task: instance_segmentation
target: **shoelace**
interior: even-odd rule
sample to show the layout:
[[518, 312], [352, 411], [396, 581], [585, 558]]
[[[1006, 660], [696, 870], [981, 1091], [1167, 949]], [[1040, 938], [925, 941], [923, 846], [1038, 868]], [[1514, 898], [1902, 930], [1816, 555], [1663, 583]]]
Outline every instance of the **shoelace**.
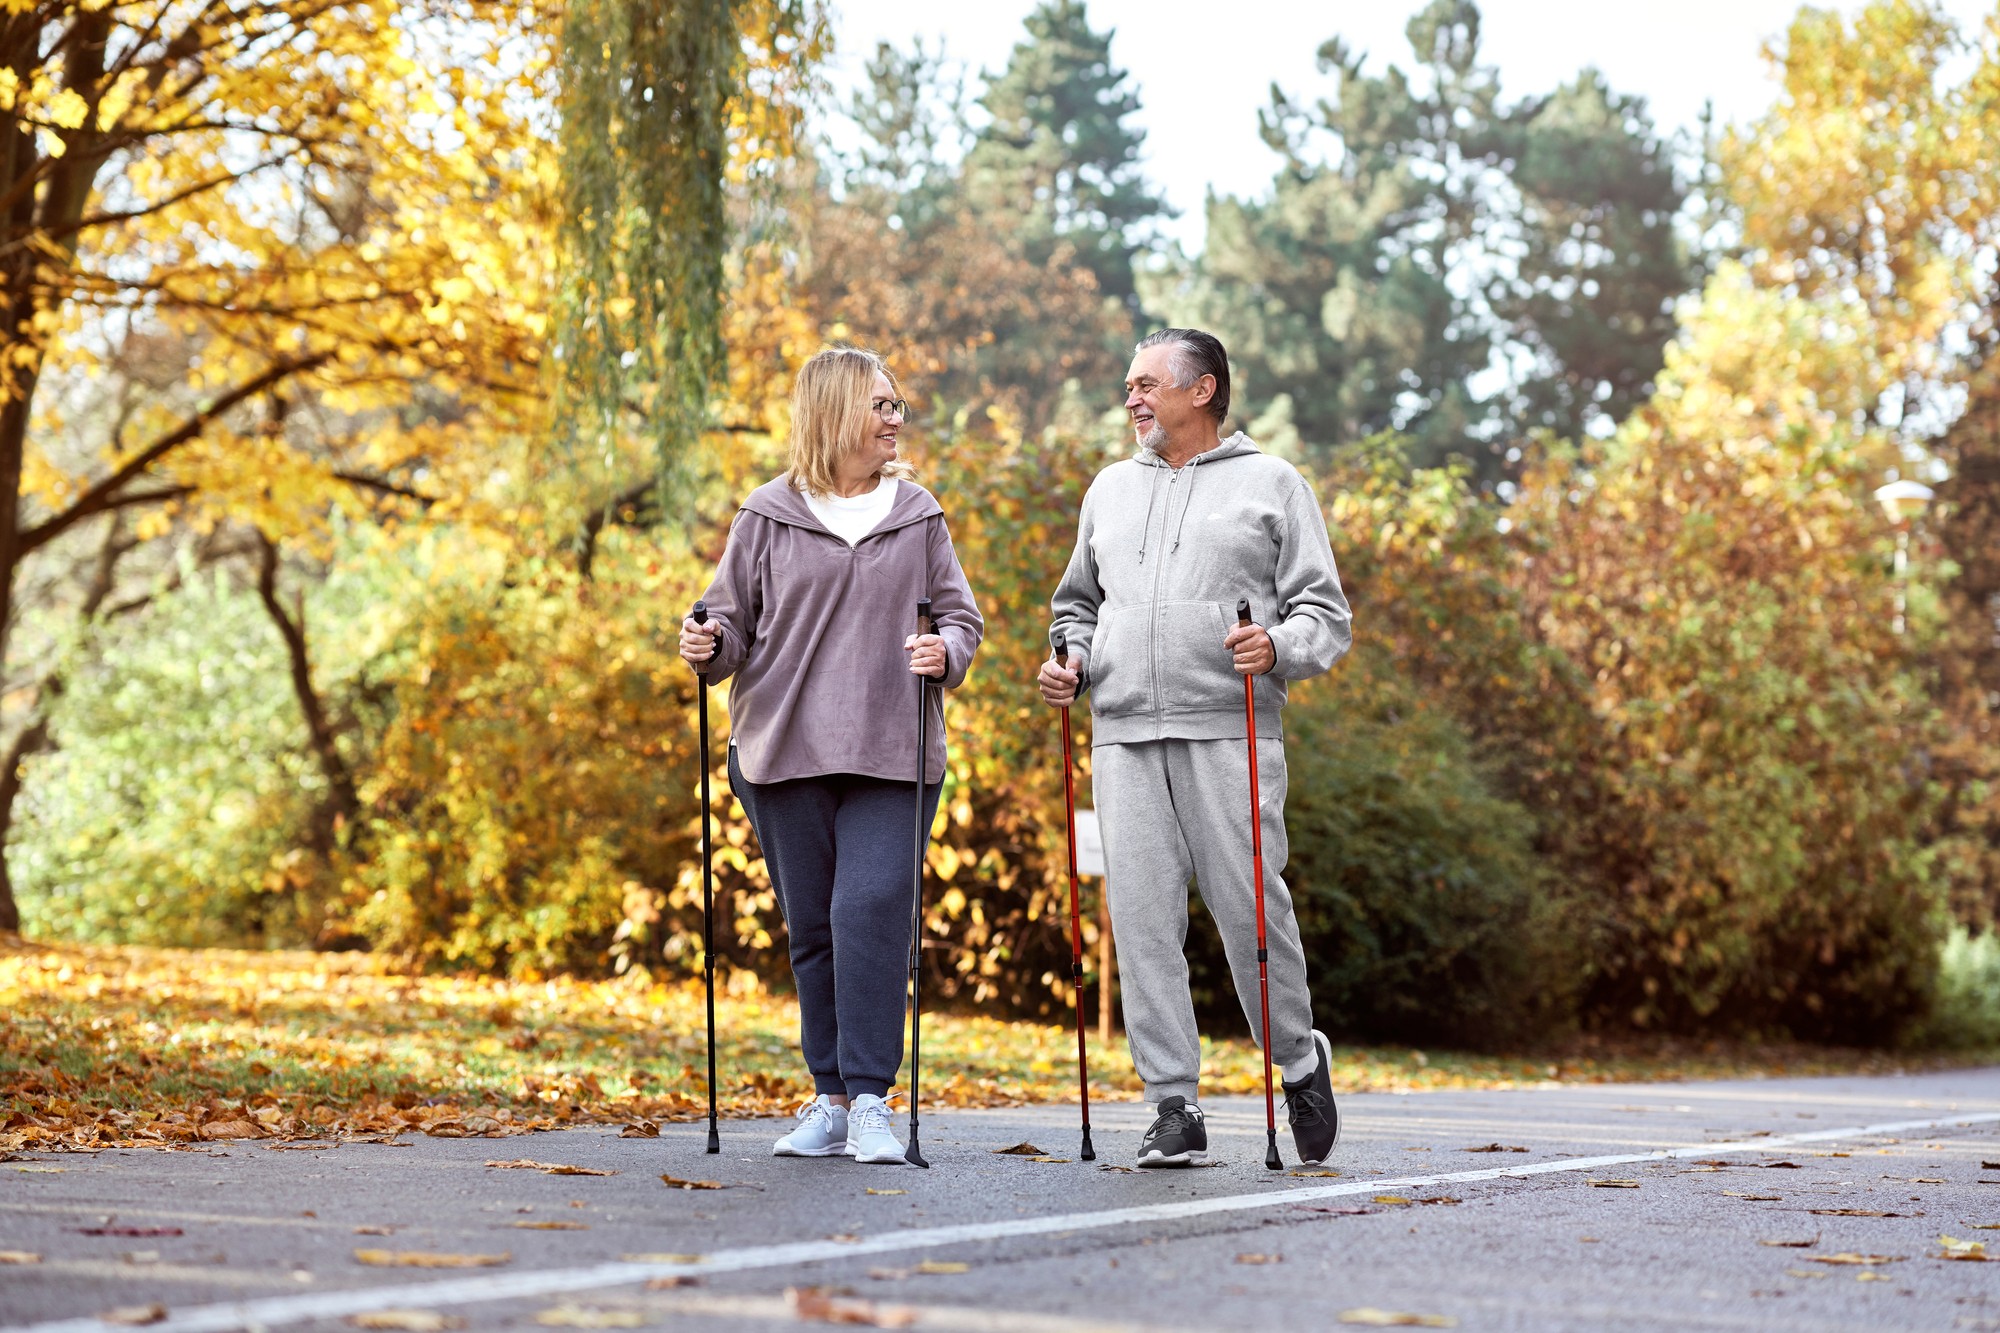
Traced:
[[833, 1119], [831, 1107], [816, 1096], [802, 1104], [795, 1114], [795, 1118], [806, 1125], [814, 1125], [823, 1122], [830, 1128]]
[[1323, 1108], [1327, 1105], [1325, 1097], [1308, 1088], [1287, 1091], [1285, 1102], [1289, 1118], [1295, 1123], [1310, 1125], [1327, 1123]]
[[863, 1107], [850, 1107], [849, 1129], [850, 1137], [856, 1139], [873, 1132], [893, 1133], [890, 1111], [885, 1101]]
[[1184, 1130], [1200, 1123], [1201, 1115], [1183, 1106], [1161, 1115], [1156, 1121], [1148, 1137], [1155, 1138], [1177, 1130]]

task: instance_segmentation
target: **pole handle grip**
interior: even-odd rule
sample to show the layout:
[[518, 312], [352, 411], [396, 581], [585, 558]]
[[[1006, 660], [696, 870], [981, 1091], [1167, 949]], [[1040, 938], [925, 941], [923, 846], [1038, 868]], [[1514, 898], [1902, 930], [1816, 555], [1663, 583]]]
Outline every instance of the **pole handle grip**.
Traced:
[[1239, 626], [1248, 626], [1252, 624], [1250, 604], [1246, 598], [1239, 600], [1237, 608], [1238, 622]]
[[917, 634], [922, 635], [930, 634], [933, 630], [931, 610], [932, 603], [928, 597], [917, 600]]
[[1053, 650], [1055, 661], [1060, 668], [1065, 670], [1069, 668], [1066, 636], [1059, 634], [1055, 637]]
[[703, 600], [696, 600], [691, 611], [691, 617], [698, 625], [707, 623], [708, 617], [707, 609]]

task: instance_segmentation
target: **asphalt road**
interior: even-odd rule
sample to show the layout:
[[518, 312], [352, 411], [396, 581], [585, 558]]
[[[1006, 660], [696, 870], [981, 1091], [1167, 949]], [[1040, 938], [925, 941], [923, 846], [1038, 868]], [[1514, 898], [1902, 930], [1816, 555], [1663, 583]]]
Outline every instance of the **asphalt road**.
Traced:
[[[1088, 1329], [1329, 1327], [1368, 1311], [1452, 1320], [1462, 1329], [2000, 1329], [2000, 1264], [1947, 1259], [1945, 1238], [1999, 1244], [2000, 1180], [2000, 1069], [1905, 1077], [1595, 1086], [1343, 1098], [1344, 1136], [1324, 1175], [1266, 1171], [1261, 1098], [1207, 1103], [1215, 1167], [1143, 1174], [1127, 1168], [1148, 1114], [1134, 1103], [1095, 1107], [1096, 1163], [1081, 1163], [1074, 1107], [927, 1114], [922, 1127], [932, 1170], [769, 1158], [774, 1122], [727, 1123], [720, 1157], [703, 1154], [703, 1126], [669, 1125], [657, 1140], [582, 1129], [501, 1140], [405, 1139], [400, 1145], [227, 1146], [200, 1153], [117, 1151], [0, 1163], [0, 1249], [41, 1255], [39, 1263], [0, 1263], [0, 1327], [102, 1330], [104, 1311], [161, 1306], [153, 1329], [350, 1329], [371, 1310], [429, 1311], [474, 1327], [798, 1328], [801, 1319], [1049, 1333]], [[356, 1251], [510, 1256], [499, 1266], [443, 1269], [365, 1264]], [[519, 1158], [617, 1173], [569, 1176], [487, 1165]], [[995, 1153], [1026, 1141], [1058, 1161]], [[662, 1174], [725, 1188], [672, 1189]]]

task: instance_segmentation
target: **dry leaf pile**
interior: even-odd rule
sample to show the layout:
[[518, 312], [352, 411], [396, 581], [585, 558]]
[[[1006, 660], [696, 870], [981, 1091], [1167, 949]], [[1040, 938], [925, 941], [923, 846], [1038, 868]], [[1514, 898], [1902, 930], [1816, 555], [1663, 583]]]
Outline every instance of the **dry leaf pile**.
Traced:
[[[700, 981], [410, 975], [378, 955], [25, 944], [3, 935], [0, 942], [0, 1151], [340, 1140], [387, 1143], [402, 1135], [501, 1137], [580, 1124], [614, 1124], [635, 1137], [706, 1116]], [[1591, 1038], [1560, 1057], [1439, 1056], [1417, 1065], [1400, 1048], [1337, 1050], [1334, 1083], [1353, 1092], [1533, 1086], [1553, 1077], [1575, 1082], [1891, 1071], [1925, 1064], [1858, 1052], [1654, 1043], [1622, 1047]], [[927, 1106], [1017, 1106], [1072, 1098], [1073, 1029], [942, 1013], [926, 1020]], [[728, 1116], [787, 1116], [810, 1087], [794, 1045], [798, 1019], [791, 1001], [750, 990], [718, 996], [719, 1107]], [[1203, 1057], [1218, 1092], [1261, 1091], [1262, 1056], [1249, 1042], [1217, 1042]], [[1141, 1093], [1136, 1074], [1099, 1075], [1107, 1092]]]

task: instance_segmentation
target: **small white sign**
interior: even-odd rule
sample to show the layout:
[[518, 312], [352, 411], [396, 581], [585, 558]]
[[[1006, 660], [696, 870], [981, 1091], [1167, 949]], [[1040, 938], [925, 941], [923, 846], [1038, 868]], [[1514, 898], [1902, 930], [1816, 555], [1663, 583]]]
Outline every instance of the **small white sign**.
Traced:
[[1097, 814], [1094, 809], [1078, 809], [1074, 811], [1078, 875], [1089, 877], [1103, 877], [1106, 873], [1103, 848]]

